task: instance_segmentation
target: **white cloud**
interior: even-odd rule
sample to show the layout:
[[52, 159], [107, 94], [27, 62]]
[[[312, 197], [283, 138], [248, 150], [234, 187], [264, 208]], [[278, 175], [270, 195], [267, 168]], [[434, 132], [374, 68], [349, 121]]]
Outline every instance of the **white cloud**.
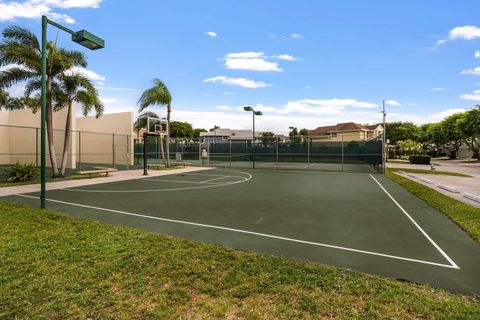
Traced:
[[233, 108], [227, 105], [218, 105], [220, 106], [216, 106], [212, 107], [215, 109], [224, 110], [226, 111], [227, 110], [232, 110]]
[[117, 100], [117, 99], [109, 97], [101, 97], [100, 100], [106, 105], [112, 104], [118, 101]]
[[293, 33], [289, 36], [293, 39], [301, 39], [305, 37], [304, 35], [296, 33]]
[[313, 87], [306, 85], [308, 86], [305, 86], [306, 89], [311, 89]]
[[206, 33], [205, 31], [205, 34], [211, 37], [218, 37], [218, 34], [215, 32], [211, 31], [207, 31]]
[[228, 69], [241, 70], [264, 71], [270, 71], [279, 72], [283, 71], [276, 62], [272, 62], [266, 61], [266, 58], [263, 52], [238, 52], [234, 53], [228, 53], [225, 57], [225, 62], [224, 66]]
[[281, 59], [279, 60], [293, 61], [297, 61], [298, 59], [290, 55], [286, 54], [282, 54], [278, 55], [273, 55], [272, 58]]
[[461, 99], [473, 101], [480, 101], [480, 90], [476, 90], [472, 93], [474, 94], [464, 94], [460, 96]]
[[410, 102], [406, 104], [409, 106], [416, 106], [416, 103]]
[[233, 93], [227, 91], [223, 91], [222, 93], [221, 91], [221, 94], [226, 95], [232, 95]]
[[464, 74], [469, 74], [480, 75], [480, 67], [476, 67], [472, 69], [463, 70], [461, 73]]
[[478, 52], [477, 50], [474, 54], [475, 58], [480, 58], [480, 49]]
[[476, 38], [480, 38], [480, 28], [479, 28], [475, 26], [461, 26], [453, 28], [449, 32], [449, 34], [447, 38], [436, 41], [438, 45], [446, 43], [447, 41], [451, 41], [459, 39], [468, 40], [472, 40]]
[[255, 81], [250, 79], [244, 78], [235, 78], [224, 76], [215, 76], [217, 77], [213, 77], [205, 79], [204, 82], [210, 82], [214, 83], [219, 82], [223, 84], [240, 86], [246, 88], [254, 89], [261, 88], [269, 87], [273, 86], [262, 81]]
[[252, 58], [265, 58], [265, 54], [262, 52], [257, 52], [249, 51], [247, 52], [243, 52], [227, 53], [225, 56], [226, 59], [232, 59], [243, 58], [247, 59]]
[[79, 67], [74, 67], [64, 73], [68, 74], [72, 74], [79, 73], [83, 75], [93, 81], [97, 81], [98, 82], [103, 83], [103, 81], [106, 81], [106, 78], [103, 76], [91, 70], [86, 69]]
[[442, 91], [446, 90], [446, 88], [440, 87], [436, 87], [431, 90], [436, 91]]
[[399, 106], [401, 105], [398, 101], [394, 100], [386, 100], [385, 103], [386, 105], [391, 106]]
[[12, 21], [18, 18], [33, 19], [37, 19], [44, 15], [48, 15], [51, 19], [65, 22], [70, 24], [75, 23], [74, 19], [68, 15], [54, 11], [54, 9], [87, 8], [97, 8], [102, 0], [30, 0], [28, 1], [18, 2], [14, 1], [6, 2], [0, 2], [0, 21]]
[[433, 121], [438, 121], [442, 120], [447, 117], [454, 114], [459, 113], [465, 112], [466, 110], [462, 108], [450, 108], [434, 114], [429, 115], [430, 119]]

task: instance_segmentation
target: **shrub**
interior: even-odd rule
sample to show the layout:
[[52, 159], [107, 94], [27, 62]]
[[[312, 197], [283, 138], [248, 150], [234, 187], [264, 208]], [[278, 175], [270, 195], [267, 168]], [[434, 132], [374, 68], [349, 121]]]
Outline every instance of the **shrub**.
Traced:
[[11, 167], [7, 169], [1, 169], [3, 174], [6, 178], [8, 182], [24, 182], [32, 180], [34, 178], [38, 177], [39, 173], [39, 168], [33, 164], [21, 164], [17, 163]]
[[409, 162], [412, 164], [430, 164], [431, 158], [430, 156], [426, 155], [411, 155], [409, 158]]

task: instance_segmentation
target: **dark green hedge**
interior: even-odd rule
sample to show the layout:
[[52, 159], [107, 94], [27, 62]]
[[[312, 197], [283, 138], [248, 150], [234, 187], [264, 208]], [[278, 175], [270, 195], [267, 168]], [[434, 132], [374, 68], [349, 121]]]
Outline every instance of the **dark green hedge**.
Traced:
[[431, 158], [430, 156], [426, 155], [411, 155], [409, 158], [409, 162], [412, 164], [430, 164]]

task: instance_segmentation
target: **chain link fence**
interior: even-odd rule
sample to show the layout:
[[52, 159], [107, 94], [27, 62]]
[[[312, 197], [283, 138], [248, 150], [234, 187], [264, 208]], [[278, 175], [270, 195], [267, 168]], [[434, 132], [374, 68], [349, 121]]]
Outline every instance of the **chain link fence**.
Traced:
[[[134, 144], [134, 139], [131, 135], [127, 135], [103, 133], [79, 131], [72, 131], [67, 143], [68, 152], [66, 154], [66, 175], [74, 174], [79, 171], [88, 170], [92, 169], [97, 166], [115, 168], [119, 170], [131, 169], [134, 165], [134, 156], [133, 152]], [[0, 125], [0, 167], [7, 167], [16, 163], [40, 165], [40, 128], [5, 125]], [[55, 158], [58, 168], [61, 167], [65, 142], [65, 131], [56, 129], [53, 132], [53, 140], [55, 148]], [[50, 154], [47, 141], [47, 167], [51, 174], [51, 165]]]
[[[252, 144], [252, 140], [241, 140], [203, 141], [201, 139], [175, 138], [170, 139], [169, 161], [176, 164], [228, 168], [298, 169], [303, 170], [351, 172], [382, 172], [382, 137], [380, 136], [372, 140], [366, 141], [342, 140], [307, 138], [302, 141], [295, 141], [277, 138], [266, 141], [259, 139]], [[147, 137], [147, 158], [149, 163], [163, 164], [166, 157], [166, 141], [157, 137]], [[143, 140], [136, 140], [135, 149], [135, 164], [143, 164]], [[162, 158], [162, 143], [164, 156]]]

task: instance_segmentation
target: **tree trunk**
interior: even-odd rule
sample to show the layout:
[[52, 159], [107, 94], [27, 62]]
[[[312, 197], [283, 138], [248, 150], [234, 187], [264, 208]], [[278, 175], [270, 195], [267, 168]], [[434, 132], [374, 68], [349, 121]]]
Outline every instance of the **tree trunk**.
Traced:
[[68, 154], [70, 145], [71, 129], [71, 113], [72, 105], [73, 101], [69, 101], [66, 122], [65, 126], [64, 141], [62, 160], [61, 165], [60, 174], [61, 176], [65, 176]]
[[167, 123], [166, 142], [166, 156], [167, 162], [166, 166], [169, 167], [170, 167], [170, 126], [170, 120], [171, 108], [170, 104], [168, 105], [167, 106]]
[[51, 93], [51, 81], [52, 81], [50, 77], [48, 77], [47, 82], [47, 93], [46, 116], [46, 127], [47, 131], [48, 143], [49, 153], [52, 171], [52, 178], [56, 177], [58, 173], [58, 168], [57, 164], [54, 144], [53, 127], [53, 113]]

